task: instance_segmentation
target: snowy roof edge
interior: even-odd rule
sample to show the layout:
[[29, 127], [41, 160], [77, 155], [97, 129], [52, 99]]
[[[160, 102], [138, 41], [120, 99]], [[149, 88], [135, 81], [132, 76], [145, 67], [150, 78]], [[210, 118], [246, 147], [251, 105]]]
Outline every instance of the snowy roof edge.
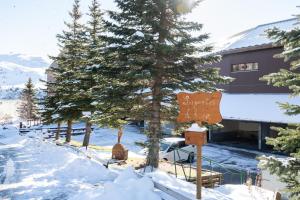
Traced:
[[[218, 46], [216, 49], [213, 53], [214, 54], [225, 54], [236, 53], [240, 52], [267, 48], [278, 47], [278, 45], [274, 45], [271, 40], [267, 42], [256, 44], [251, 44], [235, 48], [233, 47], [229, 47], [236, 43], [241, 41], [247, 37], [243, 37], [234, 41], [227, 46], [224, 47], [224, 45], [218, 48]], [[237, 37], [244, 35], [248, 36], [250, 33], [255, 31], [263, 27], [267, 27], [273, 25], [295, 21], [299, 18], [294, 17], [292, 18], [291, 18], [274, 22], [267, 23], [258, 25], [252, 28], [250, 28], [235, 34], [227, 38], [226, 40], [229, 41]], [[216, 42], [214, 46], [216, 46], [217, 43], [218, 45], [218, 42]], [[297, 24], [296, 22], [292, 25], [296, 25]], [[268, 28], [264, 29], [267, 30]], [[278, 26], [273, 26], [276, 27]]]

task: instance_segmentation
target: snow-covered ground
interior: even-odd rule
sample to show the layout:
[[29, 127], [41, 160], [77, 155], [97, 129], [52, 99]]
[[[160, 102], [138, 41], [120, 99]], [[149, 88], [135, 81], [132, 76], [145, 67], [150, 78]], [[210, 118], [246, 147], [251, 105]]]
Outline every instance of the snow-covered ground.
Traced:
[[[17, 130], [12, 127], [5, 130], [0, 129], [1, 140], [0, 155], [1, 172], [0, 199], [104, 199], [123, 199], [127, 200], [134, 199], [148, 199], [150, 200], [161, 199], [154, 190], [152, 181], [148, 178], [139, 178], [133, 174], [133, 170], [129, 169], [119, 174], [106, 169], [102, 164], [89, 159], [85, 156], [63, 146], [58, 146], [48, 141], [44, 141], [41, 137], [34, 138], [26, 136], [23, 137], [16, 134]], [[135, 191], [137, 187], [139, 190]]]
[[20, 101], [18, 100], [6, 100], [0, 99], [0, 124], [5, 123], [5, 121], [16, 121], [18, 118], [17, 108], [18, 108]]
[[[257, 168], [258, 161], [255, 153], [249, 154], [237, 151], [234, 151], [217, 145], [213, 145], [209, 144], [204, 146], [202, 152], [204, 157], [208, 159], [212, 160], [229, 168], [234, 168], [240, 170], [256, 172]], [[96, 128], [92, 134], [90, 140], [90, 144], [98, 145], [105, 148], [103, 151], [96, 151], [89, 149], [88, 151], [98, 157], [109, 159], [111, 158], [111, 153], [110, 149], [117, 143], [117, 130], [106, 128]], [[121, 142], [129, 151], [129, 157], [145, 157], [144, 151], [142, 147], [136, 144], [136, 142], [145, 142], [148, 138], [135, 126], [125, 126], [124, 133]], [[81, 142], [83, 141], [83, 134], [78, 136], [73, 136], [72, 139]], [[209, 161], [204, 159], [203, 162], [204, 165], [209, 165]], [[82, 124], [78, 124], [75, 126], [85, 126]]]
[[[146, 135], [141, 132], [138, 127], [129, 125], [125, 126], [125, 127], [123, 131], [123, 135], [121, 139], [121, 143], [128, 149], [130, 154], [137, 156], [142, 156], [143, 152], [141, 146], [136, 145], [136, 142], [141, 142], [141, 143], [145, 142], [147, 138]], [[106, 128], [96, 128], [92, 134], [91, 133], [90, 144], [101, 146], [105, 148], [110, 149], [117, 143], [117, 139], [118, 131], [114, 129]], [[83, 140], [84, 135], [79, 135], [77, 136], [73, 136], [72, 139], [77, 141], [82, 142]], [[111, 156], [111, 152], [108, 152], [108, 155]], [[103, 154], [106, 154], [104, 150]]]
[[[274, 198], [275, 192], [269, 191], [264, 190], [264, 189], [253, 186], [249, 188], [248, 186], [244, 185], [223, 185], [214, 189], [204, 188], [202, 190], [202, 199], [205, 200], [263, 200], [273, 200]], [[191, 199], [194, 199], [196, 194], [196, 185], [185, 181], [180, 180], [163, 172], [157, 171], [152, 173], [148, 173], [147, 176], [153, 178], [151, 179], [155, 181]]]
[[[145, 174], [141, 179], [131, 167], [121, 171], [117, 171], [105, 168], [100, 162], [88, 158], [82, 153], [66, 146], [58, 146], [50, 140], [43, 140], [42, 134], [33, 132], [23, 136], [18, 136], [18, 131], [14, 126], [9, 126], [7, 130], [0, 127], [0, 180], [2, 184], [0, 186], [0, 199], [72, 199], [79, 200], [83, 199], [120, 200], [160, 200], [158, 199], [173, 200], [175, 199], [164, 192], [154, 187], [154, 182], [159, 183], [185, 196], [190, 199], [194, 199], [195, 195], [195, 185], [178, 179], [161, 171], [157, 171]], [[245, 200], [259, 199], [263, 200], [272, 199], [274, 194], [273, 192], [254, 187], [249, 188], [243, 185], [224, 185], [214, 189], [207, 189], [203, 188], [203, 199], [208, 200], [224, 199], [229, 200]], [[122, 142], [133, 154], [143, 156], [139, 153], [142, 148], [135, 145], [135, 141], [143, 141], [147, 138], [140, 133], [136, 128], [129, 126], [124, 131]], [[115, 131], [110, 129], [97, 129], [91, 139], [91, 143], [96, 143], [110, 148], [116, 141], [117, 136]], [[206, 151], [213, 155], [218, 152], [212, 147], [206, 147]], [[80, 135], [73, 138], [80, 140]], [[225, 150], [224, 155], [229, 154]], [[103, 154], [104, 157], [108, 155]]]

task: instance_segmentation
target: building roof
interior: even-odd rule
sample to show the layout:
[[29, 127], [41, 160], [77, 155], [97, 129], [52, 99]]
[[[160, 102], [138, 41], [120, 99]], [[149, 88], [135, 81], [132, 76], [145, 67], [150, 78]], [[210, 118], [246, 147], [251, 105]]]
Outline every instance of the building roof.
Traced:
[[300, 123], [300, 115], [294, 116], [289, 116], [285, 114], [283, 110], [279, 107], [278, 102], [284, 103], [287, 102], [291, 104], [299, 104], [300, 100], [300, 97], [291, 97], [287, 94], [228, 94], [224, 93], [221, 100], [221, 113], [224, 119], [232, 120], [253, 121], [265, 122], [278, 123]]
[[185, 141], [185, 138], [175, 137], [171, 137], [167, 138], [163, 138], [162, 140], [163, 142], [171, 144], [176, 143], [183, 141]]
[[291, 18], [293, 19], [289, 19], [281, 21], [260, 25], [254, 28], [249, 29], [240, 33], [234, 35], [223, 41], [215, 43], [215, 52], [222, 53], [226, 53], [238, 50], [241, 51], [245, 50], [261, 48], [262, 47], [271, 47], [272, 45], [272, 40], [271, 40], [267, 37], [266, 32], [269, 29], [275, 28], [276, 27], [282, 30], [288, 31], [297, 26], [299, 26], [297, 19], [298, 18]]

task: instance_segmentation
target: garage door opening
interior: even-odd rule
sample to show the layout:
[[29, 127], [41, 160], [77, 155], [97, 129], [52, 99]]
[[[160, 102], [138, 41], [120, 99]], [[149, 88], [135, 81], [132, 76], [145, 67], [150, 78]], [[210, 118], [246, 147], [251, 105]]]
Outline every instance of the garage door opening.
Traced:
[[236, 147], [242, 148], [253, 149], [259, 149], [258, 143], [259, 139], [260, 123], [250, 122], [237, 121], [231, 120], [223, 120], [222, 124], [225, 127], [210, 131], [210, 137], [209, 135], [210, 142]]

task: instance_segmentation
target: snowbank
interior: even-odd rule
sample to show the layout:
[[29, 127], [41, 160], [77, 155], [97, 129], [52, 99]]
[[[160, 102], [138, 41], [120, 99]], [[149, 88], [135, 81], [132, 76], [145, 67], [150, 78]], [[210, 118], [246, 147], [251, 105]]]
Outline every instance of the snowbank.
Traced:
[[[38, 199], [42, 197], [46, 199], [51, 199], [68, 197], [69, 195], [83, 191], [90, 188], [94, 188], [99, 184], [106, 181], [111, 181], [115, 178], [115, 174], [110, 171], [100, 164], [90, 160], [84, 156], [76, 153], [69, 149], [50, 143], [35, 138], [19, 137], [15, 135], [11, 137], [0, 140], [3, 144], [5, 142], [8, 144], [0, 146], [0, 151], [3, 156], [4, 161], [7, 159], [5, 166], [9, 166], [9, 168], [4, 170], [5, 181], [0, 187], [0, 198], [29, 199]], [[13, 141], [17, 138], [17, 142]]]
[[0, 180], [4, 177], [3, 183], [0, 187], [0, 199], [42, 199], [90, 199], [113, 200], [136, 200], [140, 199], [147, 200], [159, 200], [161, 198], [154, 188], [153, 183], [149, 177], [138, 178], [132, 167], [122, 171], [118, 174], [106, 168], [100, 163], [89, 159], [84, 155], [64, 146], [58, 146], [48, 141], [44, 141], [41, 135], [33, 132], [23, 136], [18, 136], [18, 130], [13, 127], [7, 129], [0, 129], [0, 152], [1, 158], [4, 162], [4, 169], [1, 173], [2, 162], [0, 162]]
[[131, 168], [127, 168], [119, 174], [119, 175], [113, 182], [109, 182], [105, 183], [102, 190], [86, 191], [80, 194], [73, 196], [72, 199], [77, 200], [87, 199], [92, 200], [100, 200], [98, 199], [105, 200], [161, 200], [160, 196], [154, 192], [154, 185], [152, 181], [148, 177], [138, 178], [133, 169]]
[[[264, 200], [268, 200], [273, 199], [275, 194], [274, 192], [262, 189], [255, 186], [251, 186], [250, 189], [245, 185], [223, 185], [214, 189], [202, 188], [202, 200], [251, 200], [255, 199]], [[158, 171], [146, 174], [147, 176], [152, 178], [154, 181], [159, 183], [189, 198], [194, 199], [196, 194], [196, 185], [188, 182], [177, 179], [173, 176], [168, 175], [164, 172]]]

